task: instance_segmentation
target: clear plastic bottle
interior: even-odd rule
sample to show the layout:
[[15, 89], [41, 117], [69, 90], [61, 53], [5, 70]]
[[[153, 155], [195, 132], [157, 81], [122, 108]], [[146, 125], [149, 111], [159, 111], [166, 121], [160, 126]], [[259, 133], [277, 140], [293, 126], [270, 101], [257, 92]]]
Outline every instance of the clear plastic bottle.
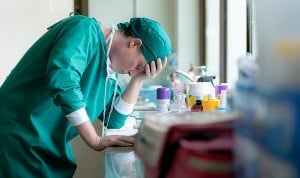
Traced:
[[173, 98], [173, 102], [170, 106], [170, 111], [175, 112], [183, 112], [187, 111], [187, 107], [185, 102], [186, 96], [184, 93], [175, 93]]

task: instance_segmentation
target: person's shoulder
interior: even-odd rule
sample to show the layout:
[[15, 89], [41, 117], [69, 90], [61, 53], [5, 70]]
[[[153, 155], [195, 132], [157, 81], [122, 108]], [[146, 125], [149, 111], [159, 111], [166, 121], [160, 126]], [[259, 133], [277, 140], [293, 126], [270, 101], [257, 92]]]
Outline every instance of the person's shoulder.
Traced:
[[59, 21], [51, 26], [47, 28], [49, 30], [55, 27], [61, 28], [72, 27], [77, 27], [78, 29], [78, 26], [87, 27], [91, 25], [93, 25], [97, 23], [97, 21], [93, 18], [87, 16], [81, 15], [72, 15], [74, 16], [70, 16]]
[[67, 20], [72, 22], [87, 23], [95, 23], [95, 19], [87, 16], [81, 15], [73, 15], [75, 16], [70, 16]]

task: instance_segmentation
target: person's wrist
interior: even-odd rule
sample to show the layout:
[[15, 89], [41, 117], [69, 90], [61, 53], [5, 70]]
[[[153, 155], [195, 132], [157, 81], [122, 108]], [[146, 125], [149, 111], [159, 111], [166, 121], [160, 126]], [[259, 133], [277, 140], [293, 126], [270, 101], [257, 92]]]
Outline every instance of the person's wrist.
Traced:
[[97, 136], [94, 141], [93, 144], [90, 145], [92, 149], [96, 151], [100, 151], [106, 148], [106, 145], [104, 140], [103, 137]]
[[131, 80], [132, 80], [132, 82], [139, 84], [143, 84], [143, 83], [145, 79], [144, 77], [137, 76], [133, 76]]
[[102, 150], [106, 148], [107, 146], [107, 144], [104, 138], [105, 137], [101, 137], [99, 141], [99, 145], [101, 145], [102, 149]]

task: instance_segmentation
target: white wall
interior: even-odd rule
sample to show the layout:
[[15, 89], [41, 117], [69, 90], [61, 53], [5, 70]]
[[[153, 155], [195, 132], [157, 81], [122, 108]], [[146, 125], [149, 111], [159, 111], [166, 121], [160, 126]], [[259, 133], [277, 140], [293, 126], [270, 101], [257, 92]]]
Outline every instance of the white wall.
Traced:
[[133, 0], [108, 0], [110, 1], [104, 0], [89, 0], [88, 2], [89, 10], [88, 12], [90, 17], [95, 17], [105, 25], [109, 25], [116, 24], [119, 22], [127, 21], [129, 18], [134, 16], [135, 10], [135, 1]]
[[170, 36], [173, 40], [175, 37], [175, 27], [174, 22], [175, 24], [174, 16], [175, 18], [174, 10], [175, 12], [174, 5], [174, 0], [125, 0], [119, 1], [121, 0], [112, 0], [108, 1], [104, 0], [89, 0], [89, 16], [95, 17], [105, 25], [109, 25], [116, 24], [122, 22], [129, 21], [131, 17], [146, 17], [151, 18], [159, 22], [163, 25]]
[[239, 57], [247, 55], [246, 54], [247, 46], [247, 35], [246, 37], [247, 32], [246, 31], [247, 29], [246, 24], [247, 26], [246, 18], [247, 20], [246, 13], [246, 0], [228, 0], [228, 7], [227, 5], [228, 11], [228, 16], [227, 21], [228, 19], [227, 40], [227, 48], [229, 49], [227, 53], [227, 58], [228, 62], [227, 64], [228, 68], [227, 73], [227, 82], [231, 84], [235, 84], [235, 83], [238, 78], [237, 61]]
[[210, 1], [206, 1], [206, 19], [205, 23], [206, 27], [206, 60], [207, 58], [206, 64], [208, 69], [208, 73], [212, 74], [217, 76], [215, 80], [214, 79], [214, 83], [218, 84], [220, 79], [221, 78], [217, 77], [220, 76], [220, 70], [219, 72], [220, 66], [220, 24], [220, 0], [208, 0]]
[[176, 37], [177, 39], [177, 47], [179, 63], [180, 69], [187, 72], [190, 67], [190, 64], [196, 65], [200, 65], [200, 18], [199, 20], [200, 14], [200, 4], [199, 0], [177, 0], [177, 20], [176, 27], [178, 30]]
[[56, 21], [62, 18], [68, 16], [69, 12], [73, 11], [73, 1], [47, 0], [1, 0], [0, 3], [1, 10], [0, 13], [0, 22], [1, 26], [0, 31], [0, 50], [1, 55], [0, 62], [0, 85], [2, 84], [6, 77], [32, 43], [43, 33], [44, 33], [47, 27]]

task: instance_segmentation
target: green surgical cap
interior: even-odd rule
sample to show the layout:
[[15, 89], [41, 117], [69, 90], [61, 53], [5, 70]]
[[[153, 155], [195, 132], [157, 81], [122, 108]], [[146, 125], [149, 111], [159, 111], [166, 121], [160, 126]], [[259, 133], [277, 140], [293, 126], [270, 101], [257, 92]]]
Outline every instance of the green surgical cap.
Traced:
[[143, 54], [147, 61], [149, 63], [159, 58], [164, 59], [162, 58], [167, 57], [170, 55], [172, 48], [170, 39], [163, 27], [157, 22], [148, 18], [132, 18], [131, 17], [130, 22], [121, 23], [117, 24], [118, 29], [129, 29], [130, 32], [133, 37], [140, 38], [142, 41], [142, 50]]

